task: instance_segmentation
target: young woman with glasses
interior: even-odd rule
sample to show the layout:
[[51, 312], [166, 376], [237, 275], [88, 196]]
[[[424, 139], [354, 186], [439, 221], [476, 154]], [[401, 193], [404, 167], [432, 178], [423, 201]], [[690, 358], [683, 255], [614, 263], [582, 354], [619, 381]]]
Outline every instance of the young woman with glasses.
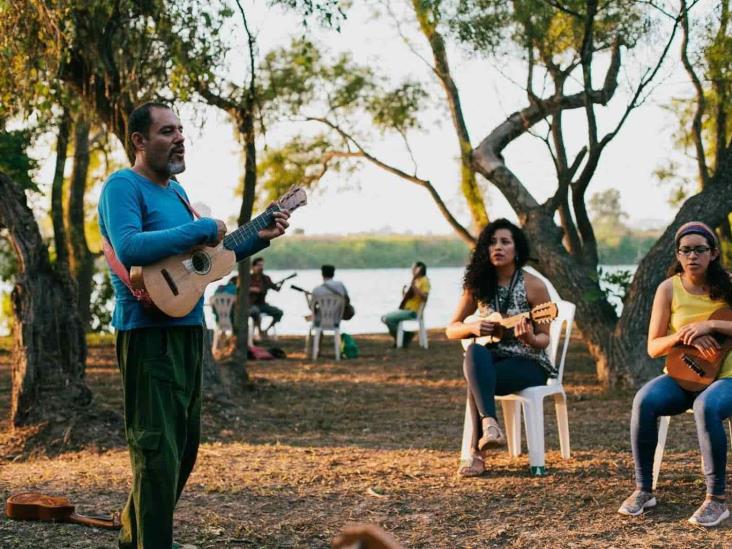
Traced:
[[[724, 423], [732, 414], [732, 352], [724, 361], [717, 379], [702, 392], [692, 392], [681, 388], [674, 379], [664, 374], [650, 381], [636, 394], [633, 404], [631, 423], [631, 439], [635, 468], [636, 489], [618, 509], [621, 514], [635, 516], [656, 505], [656, 499], [652, 492], [653, 461], [657, 442], [659, 417], [679, 414], [693, 408], [698, 438], [703, 459], [706, 482], [706, 498], [689, 520], [692, 524], [709, 527], [718, 525], [729, 516], [725, 493], [727, 442]], [[677, 344], [690, 345], [710, 357], [719, 352], [720, 344], [714, 336], [732, 336], [732, 321], [707, 320], [716, 310], [732, 306], [732, 283], [729, 273], [721, 266], [719, 245], [716, 235], [706, 224], [692, 221], [680, 227], [675, 236], [676, 261], [669, 271], [669, 277], [659, 285], [654, 299], [648, 334], [648, 353], [652, 358], [664, 356]]]

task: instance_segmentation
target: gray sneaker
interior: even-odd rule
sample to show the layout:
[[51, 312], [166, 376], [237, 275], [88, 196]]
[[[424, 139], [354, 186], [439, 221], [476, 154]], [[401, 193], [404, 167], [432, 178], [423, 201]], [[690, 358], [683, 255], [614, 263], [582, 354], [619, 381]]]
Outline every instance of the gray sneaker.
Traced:
[[713, 527], [718, 525], [730, 515], [726, 502], [721, 502], [708, 497], [689, 519], [689, 522], [695, 525], [707, 527]]
[[647, 509], [656, 506], [657, 502], [655, 496], [651, 493], [639, 490], [635, 490], [622, 504], [618, 510], [618, 513], [629, 516], [637, 516], [643, 513]]

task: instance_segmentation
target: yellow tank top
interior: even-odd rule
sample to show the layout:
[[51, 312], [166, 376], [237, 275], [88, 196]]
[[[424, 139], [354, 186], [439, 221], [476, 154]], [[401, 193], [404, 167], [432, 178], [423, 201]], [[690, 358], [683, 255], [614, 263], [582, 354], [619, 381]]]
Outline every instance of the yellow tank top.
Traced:
[[[673, 291], [668, 331], [668, 335], [676, 333], [682, 327], [688, 324], [705, 320], [718, 309], [727, 307], [725, 300], [713, 300], [707, 295], [697, 295], [689, 293], [683, 286], [680, 273], [672, 277]], [[718, 378], [732, 378], [732, 351], [727, 356], [719, 374]]]

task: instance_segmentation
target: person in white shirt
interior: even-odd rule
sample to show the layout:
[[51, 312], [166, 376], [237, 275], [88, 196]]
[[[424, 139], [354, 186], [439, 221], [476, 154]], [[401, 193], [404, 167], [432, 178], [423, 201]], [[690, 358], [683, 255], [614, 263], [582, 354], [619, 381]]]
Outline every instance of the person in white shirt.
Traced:
[[[343, 297], [346, 303], [350, 303], [350, 298], [347, 290], [344, 284], [338, 280], [334, 280], [335, 268], [333, 265], [321, 265], [321, 272], [323, 279], [323, 283], [313, 289], [310, 298], [311, 308], [315, 298], [336, 295]], [[317, 322], [317, 311], [314, 311], [316, 316], [316, 324]]]

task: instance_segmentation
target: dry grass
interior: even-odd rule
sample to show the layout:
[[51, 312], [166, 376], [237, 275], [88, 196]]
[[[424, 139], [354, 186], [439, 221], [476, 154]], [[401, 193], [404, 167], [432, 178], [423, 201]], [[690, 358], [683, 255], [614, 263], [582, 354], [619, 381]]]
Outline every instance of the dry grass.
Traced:
[[[561, 460], [551, 406], [545, 407], [549, 477], [530, 478], [526, 454], [515, 460], [498, 451], [488, 461], [489, 470], [482, 478], [466, 480], [456, 478], [465, 394], [458, 345], [432, 333], [430, 351], [388, 349], [384, 336], [359, 337], [363, 358], [336, 363], [327, 356], [315, 364], [303, 357], [300, 338], [281, 341], [290, 359], [250, 365], [256, 388], [237, 397], [233, 406], [209, 405], [204, 418], [205, 437], [197, 466], [176, 512], [176, 539], [202, 547], [323, 547], [347, 521], [380, 523], [407, 547], [729, 547], [732, 543], [730, 524], [709, 532], [695, 528], [685, 522], [704, 496], [693, 419], [684, 415], [673, 421], [658, 494], [660, 505], [644, 517], [628, 521], [614, 512], [632, 488], [628, 428], [632, 392], [602, 392], [593, 380], [593, 365], [580, 342], [573, 341], [565, 380], [569, 395], [572, 459]], [[51, 441], [54, 457], [17, 452], [11, 436], [5, 434], [0, 491], [3, 497], [17, 491], [34, 490], [69, 495], [83, 511], [119, 509], [126, 497], [130, 470], [117, 419], [121, 404], [119, 382], [110, 347], [93, 348], [87, 376], [97, 398], [94, 427], [84, 436], [84, 426], [75, 426], [64, 441]], [[114, 547], [115, 534], [76, 526], [17, 522], [0, 518], [0, 547]], [[0, 375], [0, 391], [8, 395], [8, 355]]]

